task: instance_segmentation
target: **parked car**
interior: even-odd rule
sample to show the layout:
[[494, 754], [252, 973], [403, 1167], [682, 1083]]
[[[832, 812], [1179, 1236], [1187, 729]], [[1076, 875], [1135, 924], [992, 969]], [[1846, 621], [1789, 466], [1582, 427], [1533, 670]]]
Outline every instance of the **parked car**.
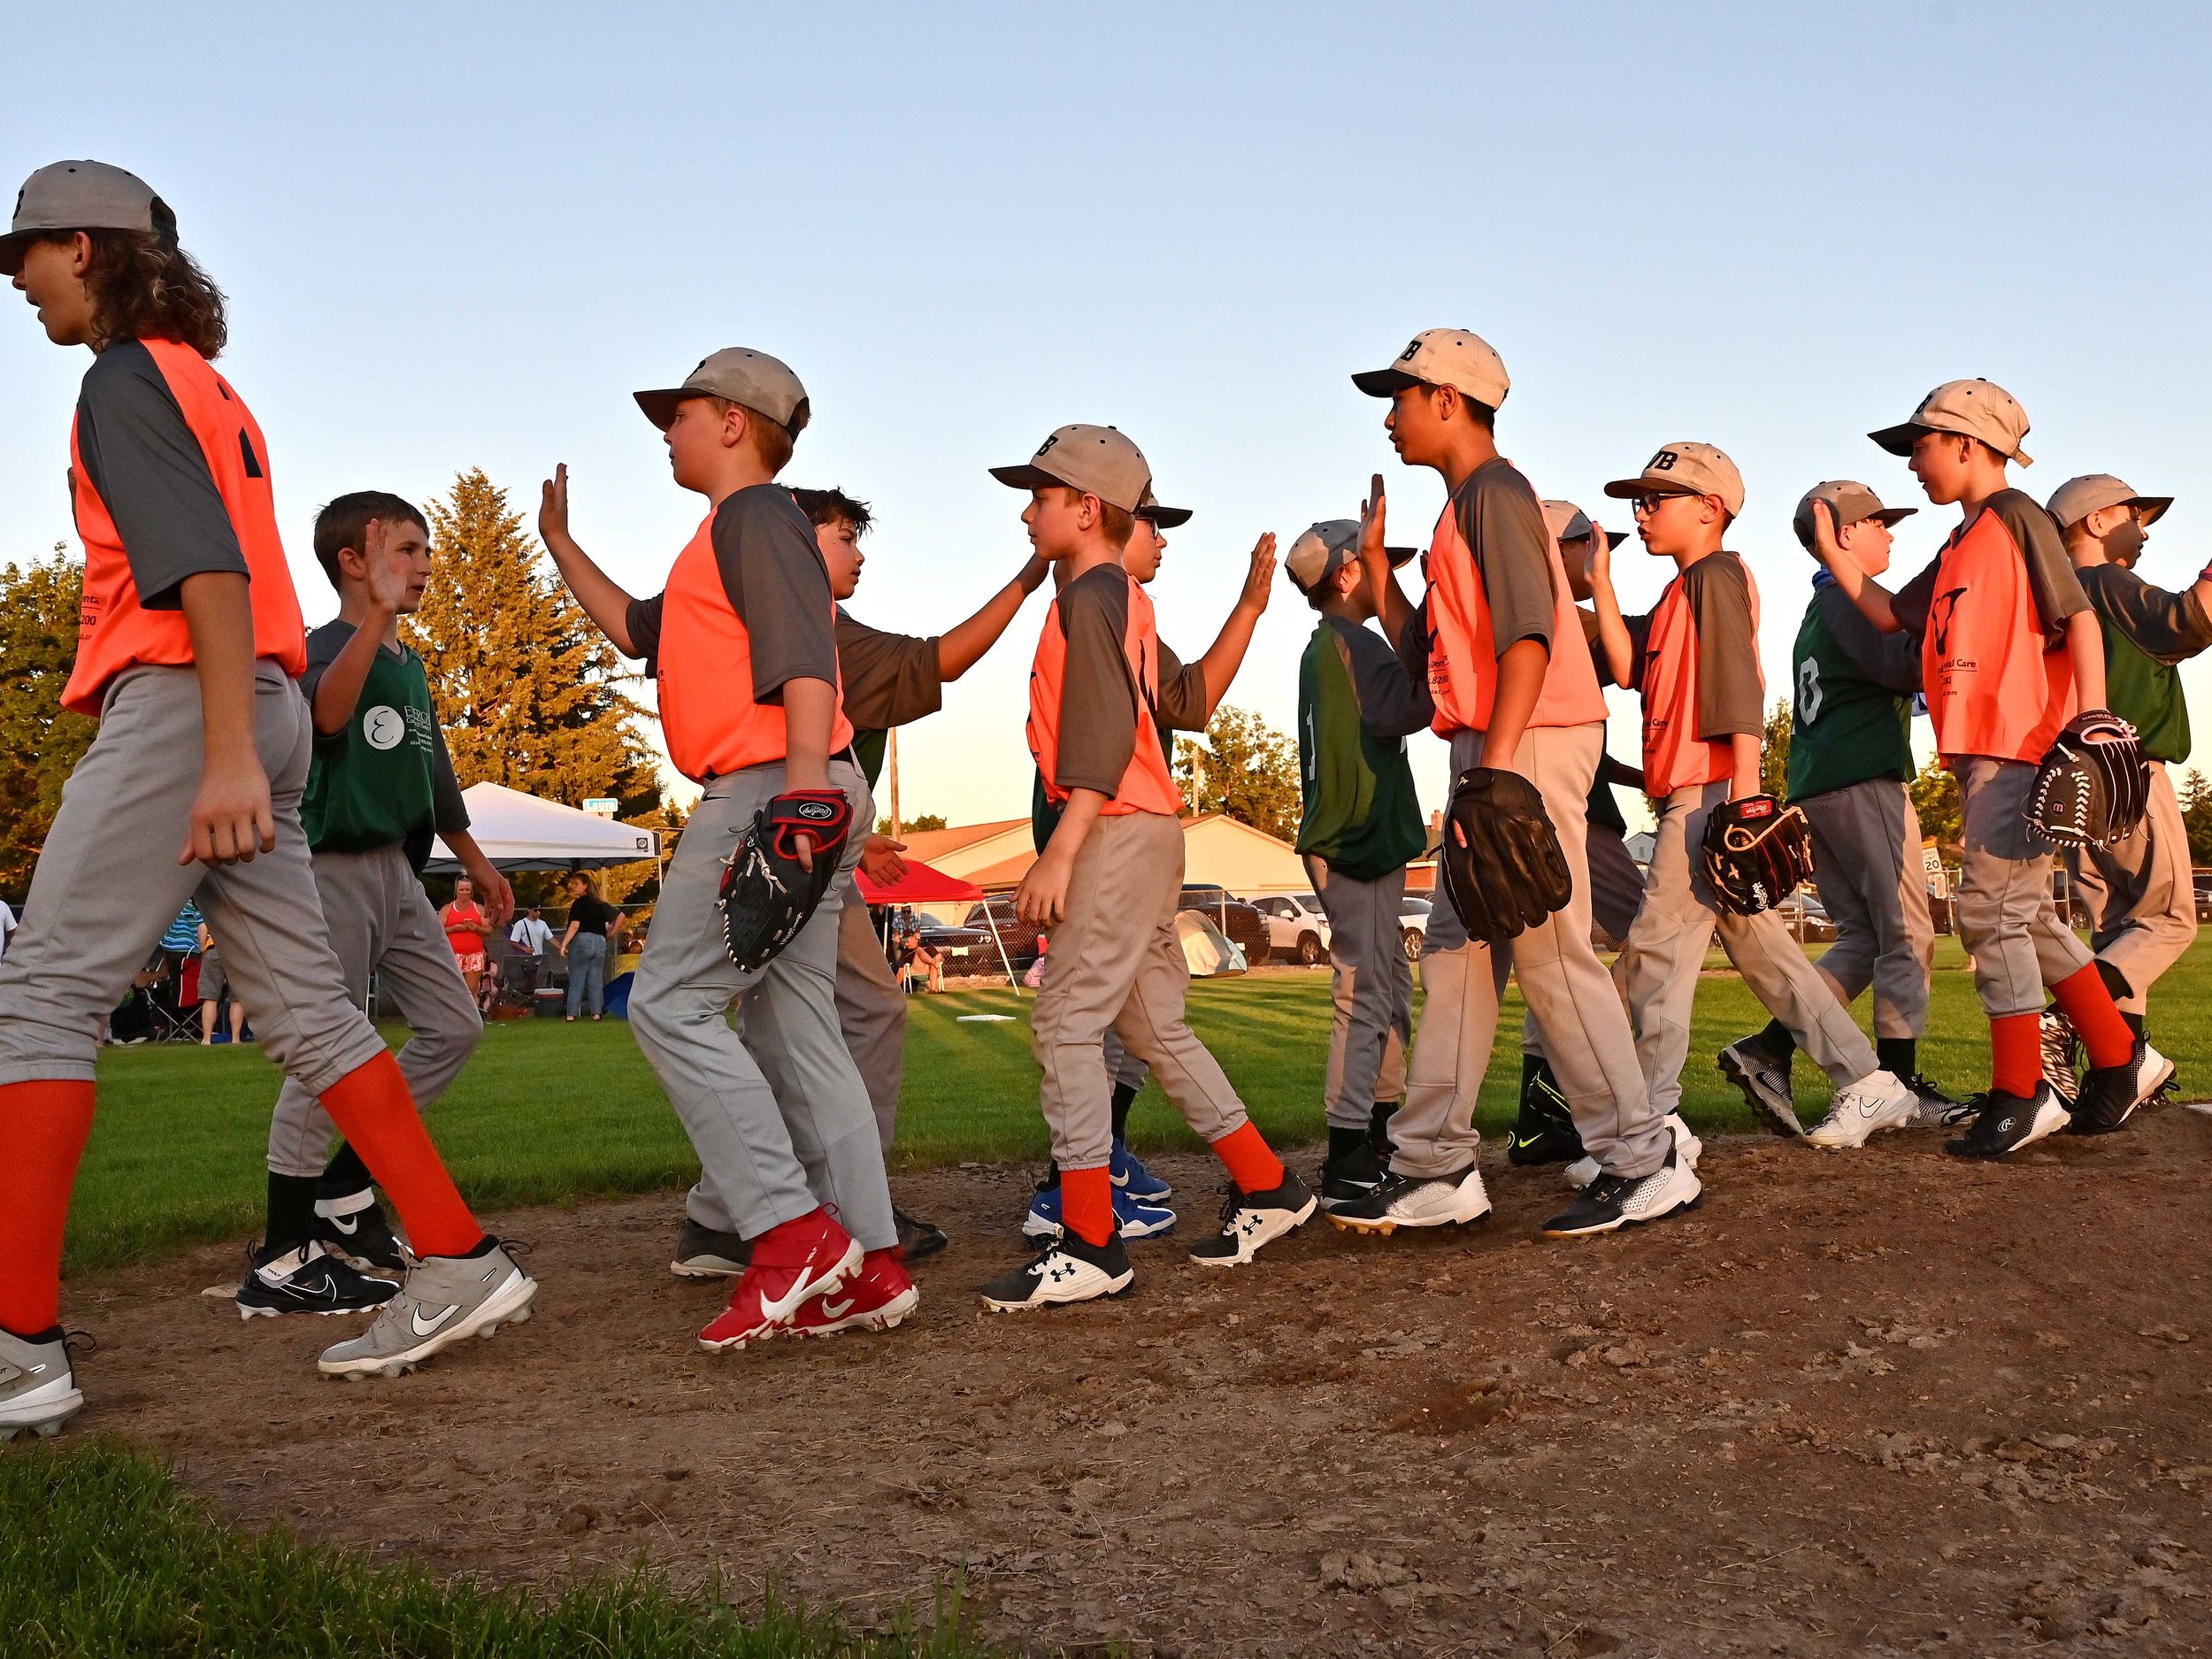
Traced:
[[1265, 918], [1271, 953], [1290, 957], [1307, 966], [1316, 966], [1328, 958], [1331, 927], [1317, 895], [1310, 894], [1286, 895], [1271, 895], [1250, 901]]
[[2200, 872], [2194, 874], [2193, 879], [2197, 919], [2200, 924], [2212, 923], [2212, 873]]
[[1259, 967], [1270, 958], [1271, 948], [1266, 918], [1249, 902], [1233, 896], [1217, 884], [1186, 883], [1181, 889], [1179, 909], [1199, 911], [1211, 920], [1219, 930], [1241, 949], [1250, 967]]
[[1409, 894], [1402, 899], [1401, 921], [1403, 929], [1404, 945], [1409, 960], [1417, 961], [1423, 949], [1426, 926], [1432, 901]]
[[1837, 936], [1837, 928], [1817, 898], [1809, 891], [1801, 889], [1786, 898], [1775, 908], [1793, 937], [1801, 942], [1818, 942], [1833, 941]]
[[916, 929], [922, 942], [938, 952], [944, 958], [944, 971], [948, 976], [1002, 972], [1002, 969], [997, 949], [987, 929], [925, 922]]
[[1050, 931], [1018, 919], [1011, 895], [976, 902], [964, 918], [965, 927], [986, 933], [985, 948], [995, 956], [997, 949], [989, 943], [988, 933], [994, 927], [1017, 974], [1025, 970], [1040, 955], [1036, 943], [1041, 930], [1048, 935]]

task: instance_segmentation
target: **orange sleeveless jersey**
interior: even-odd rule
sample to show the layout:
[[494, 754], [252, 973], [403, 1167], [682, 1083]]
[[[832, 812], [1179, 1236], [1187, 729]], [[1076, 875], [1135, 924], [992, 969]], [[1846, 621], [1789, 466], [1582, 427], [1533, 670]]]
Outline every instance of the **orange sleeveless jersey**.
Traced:
[[[1491, 616], [1479, 573], [1458, 524], [1455, 506], [1448, 499], [1433, 533], [1428, 566], [1427, 609], [1431, 641], [1428, 676], [1434, 709], [1432, 731], [1448, 738], [1455, 730], [1487, 731], [1497, 684], [1497, 654]], [[1547, 534], [1546, 542], [1555, 604], [1549, 661], [1542, 689], [1527, 724], [1533, 727], [1572, 726], [1605, 720], [1606, 710], [1594, 664], [1567, 584], [1555, 539]]]
[[1922, 646], [1924, 684], [1939, 756], [1946, 761], [1974, 755], [2039, 763], [2058, 733], [2079, 709], [2072, 667], [2062, 634], [2056, 647], [2047, 646], [2023, 552], [1997, 514], [1985, 510], [1953, 534], [1938, 555], [1936, 580]]
[[[1154, 607], [1138, 581], [1127, 577], [1128, 607], [1123, 649], [1138, 698], [1133, 755], [1112, 799], [1102, 810], [1102, 816], [1118, 816], [1144, 811], [1176, 818], [1183, 806], [1162, 745], [1156, 718], [1158, 698], [1157, 642]], [[1026, 737], [1048, 798], [1056, 806], [1064, 805], [1071, 793], [1056, 782], [1067, 644], [1056, 596], [1046, 618], [1032, 670]]]
[[[265, 440], [250, 411], [211, 364], [190, 348], [172, 341], [150, 339], [140, 342], [151, 357], [199, 445], [247, 564], [256, 657], [273, 659], [296, 679], [307, 664], [303, 618], [277, 529]], [[108, 682], [127, 669], [138, 664], [189, 665], [195, 659], [183, 611], [147, 610], [142, 603], [121, 537], [84, 467], [73, 419], [70, 478], [75, 521], [86, 557], [78, 651], [61, 702], [73, 711], [97, 716]]]
[[[1642, 746], [1647, 794], [1659, 800], [1678, 788], [1730, 779], [1733, 771], [1732, 741], [1700, 739], [1698, 733], [1699, 649], [1694, 616], [1686, 587], [1686, 571], [1671, 581], [1651, 615], [1641, 673], [1644, 713]], [[1760, 611], [1755, 584], [1745, 567], [1755, 637]], [[1760, 694], [1763, 703], [1763, 674], [1760, 673]]]
[[[664, 592], [657, 663], [659, 710], [671, 760], [680, 772], [696, 782], [786, 757], [787, 742], [785, 709], [753, 702], [750, 638], [745, 624], [730, 603], [712, 544], [714, 512], [710, 510], [674, 563]], [[843, 711], [841, 672], [838, 680], [839, 704], [828, 744], [832, 755], [852, 744], [855, 731]], [[834, 630], [834, 601], [831, 602], [829, 625]]]

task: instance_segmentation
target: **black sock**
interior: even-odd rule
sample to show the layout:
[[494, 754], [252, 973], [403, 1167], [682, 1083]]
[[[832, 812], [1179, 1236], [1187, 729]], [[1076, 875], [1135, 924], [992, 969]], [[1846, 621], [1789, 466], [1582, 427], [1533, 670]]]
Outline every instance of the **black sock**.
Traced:
[[499, 1246], [499, 1240], [487, 1233], [473, 1248], [463, 1253], [459, 1259], [475, 1259], [484, 1257]]
[[1387, 1125], [1401, 1105], [1401, 1101], [1394, 1100], [1375, 1102], [1371, 1112], [1371, 1118], [1367, 1134], [1368, 1142], [1376, 1151], [1387, 1156], [1394, 1149]]
[[2146, 1038], [2146, 1017], [2141, 1014], [2131, 1013], [2124, 1010], [2120, 1010], [2121, 1017], [2135, 1037], [2139, 1039]]
[[264, 1248], [265, 1258], [305, 1245], [313, 1238], [315, 1228], [315, 1204], [321, 1180], [316, 1177], [288, 1176], [271, 1171], [267, 1180], [267, 1218]]
[[1344, 1158], [1369, 1143], [1370, 1130], [1363, 1128], [1346, 1128], [1331, 1123], [1328, 1127], [1328, 1159], [1333, 1162]]
[[2099, 958], [2095, 964], [2101, 979], [2116, 1003], [2129, 999], [2133, 994], [2132, 987], [2124, 976], [2109, 962]]
[[57, 1324], [41, 1332], [34, 1333], [19, 1333], [10, 1327], [0, 1326], [0, 1330], [21, 1341], [35, 1345], [42, 1345], [61, 1340], [65, 1337], [64, 1327]]
[[332, 1197], [346, 1196], [369, 1189], [373, 1180], [364, 1161], [349, 1142], [342, 1142], [327, 1164], [320, 1183], [324, 1193]]
[[1908, 1080], [1917, 1075], [1916, 1039], [1909, 1038], [1900, 1039], [1877, 1038], [1875, 1045], [1878, 1065], [1899, 1079]]
[[1768, 1025], [1753, 1040], [1769, 1053], [1786, 1064], [1793, 1060], [1797, 1046], [1794, 1036], [1787, 1026], [1778, 1019], [1770, 1019]]
[[1127, 1121], [1133, 1102], [1140, 1090], [1125, 1084], [1117, 1083], [1113, 1090], [1111, 1104], [1111, 1133], [1114, 1141], [1125, 1143]]
[[1523, 1056], [1521, 1091], [1523, 1098], [1526, 1096], [1535, 1079], [1547, 1064], [1544, 1056], [1524, 1052]]

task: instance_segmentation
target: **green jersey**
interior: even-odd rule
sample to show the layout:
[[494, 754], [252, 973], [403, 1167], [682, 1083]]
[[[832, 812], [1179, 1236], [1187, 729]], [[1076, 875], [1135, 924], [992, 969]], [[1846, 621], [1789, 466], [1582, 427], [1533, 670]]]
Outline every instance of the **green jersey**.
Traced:
[[1913, 693], [1920, 687], [1920, 657], [1914, 635], [1881, 634], [1823, 572], [1797, 636], [1792, 657], [1793, 693], [1786, 787], [1791, 800], [1801, 800], [1879, 777], [1909, 781], [1916, 774], [1909, 737]]
[[1423, 851], [1427, 838], [1402, 738], [1425, 723], [1422, 699], [1390, 646], [1372, 630], [1325, 616], [1316, 629], [1301, 660], [1297, 719], [1303, 812], [1295, 849], [1356, 879], [1373, 880], [1405, 864]]
[[[349, 720], [334, 735], [317, 734], [300, 814], [311, 851], [361, 852], [402, 843], [418, 870], [428, 857], [434, 832], [466, 829], [469, 820], [434, 711], [423, 664], [412, 649], [379, 648]], [[301, 684], [311, 704], [320, 678], [356, 632], [352, 625], [339, 619], [315, 631], [308, 640], [309, 669]]]
[[2107, 707], [2136, 726], [2145, 757], [2174, 764], [2187, 759], [2192, 744], [2188, 715], [2177, 664], [2212, 645], [2212, 621], [2192, 591], [2173, 594], [2147, 583], [2130, 568], [2108, 564], [2080, 567], [2077, 573], [2099, 619], [2106, 649]]

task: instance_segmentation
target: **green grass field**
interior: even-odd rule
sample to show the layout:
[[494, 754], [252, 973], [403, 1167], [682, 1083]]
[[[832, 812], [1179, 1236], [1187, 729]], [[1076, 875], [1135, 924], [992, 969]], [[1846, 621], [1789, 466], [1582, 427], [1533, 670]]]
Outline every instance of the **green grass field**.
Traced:
[[[486, 1209], [685, 1186], [696, 1170], [680, 1128], [623, 1023], [526, 1022], [494, 1025], [461, 1079], [433, 1111], [433, 1129], [471, 1202]], [[279, 1077], [254, 1048], [150, 1046], [103, 1052], [100, 1109], [72, 1212], [67, 1261], [73, 1271], [119, 1263], [188, 1243], [250, 1236], [260, 1220], [267, 1117]], [[906, 1166], [1043, 1157], [1046, 1145], [1027, 1037], [1032, 997], [1001, 987], [912, 999], [898, 1162]], [[1193, 985], [1191, 1017], [1271, 1138], [1287, 1144], [1318, 1138], [1329, 991], [1325, 970]], [[1685, 1074], [1685, 1113], [1697, 1127], [1749, 1128], [1748, 1114], [1710, 1064], [1717, 1048], [1763, 1024], [1765, 1016], [1732, 973], [1712, 973], [1700, 985], [1692, 1056]], [[1986, 1086], [1986, 1031], [1957, 944], [1939, 941], [1924, 1070], [1960, 1094]], [[2160, 987], [2156, 1038], [2189, 1080], [2212, 1072], [2212, 941], [2197, 946]], [[1141, 1149], [1194, 1144], [1167, 1102], [1149, 1087], [1132, 1118], [1132, 1141]], [[1481, 1115], [1486, 1132], [1509, 1122], [1518, 1079], [1518, 1048], [1510, 1040], [1494, 1054]], [[1817, 1111], [1825, 1082], [1805, 1063], [1796, 1070], [1801, 1110]], [[1520, 1001], [1510, 992], [1505, 1028], [1517, 1034]], [[985, 1024], [961, 1019], [979, 1013], [1013, 1016]]]

